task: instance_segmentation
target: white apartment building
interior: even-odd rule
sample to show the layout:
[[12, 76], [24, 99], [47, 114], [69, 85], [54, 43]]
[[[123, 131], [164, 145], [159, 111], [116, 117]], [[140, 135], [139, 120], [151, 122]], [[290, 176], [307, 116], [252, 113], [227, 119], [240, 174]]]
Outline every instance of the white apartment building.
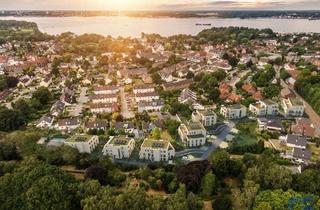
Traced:
[[145, 101], [150, 102], [155, 100], [159, 100], [160, 99], [159, 94], [158, 94], [155, 92], [150, 92], [146, 93], [139, 93], [135, 95], [136, 102], [138, 103], [142, 101]]
[[119, 92], [119, 88], [116, 86], [98, 86], [100, 87], [96, 87], [94, 90], [94, 94], [98, 95], [103, 94], [117, 94]]
[[133, 151], [135, 146], [135, 142], [133, 138], [123, 137], [110, 137], [110, 139], [104, 146], [103, 151], [102, 149], [103, 155], [107, 155], [113, 158], [114, 159], [120, 159], [129, 158], [131, 155], [132, 151]]
[[279, 105], [276, 103], [270, 100], [260, 100], [260, 101], [254, 104], [250, 104], [249, 109], [252, 113], [258, 116], [274, 116], [278, 115], [279, 111]]
[[145, 139], [142, 145], [141, 146], [139, 155], [140, 159], [154, 162], [158, 162], [167, 161], [174, 158], [175, 154], [175, 150], [171, 143], [169, 141], [159, 140], [151, 140]]
[[216, 124], [217, 122], [217, 117], [216, 113], [212, 110], [208, 109], [204, 110], [197, 110], [192, 113], [192, 120], [196, 122], [196, 121], [201, 122], [203, 126], [207, 127], [208, 126], [212, 126]]
[[206, 142], [206, 131], [203, 125], [199, 122], [194, 122], [192, 121], [186, 124], [181, 124], [178, 129], [178, 132], [181, 139], [186, 146], [191, 147], [198, 147], [204, 145]]
[[285, 116], [290, 117], [288, 116], [295, 117], [302, 117], [305, 109], [304, 104], [300, 99], [296, 98], [287, 98], [289, 99], [284, 98], [283, 100], [282, 98], [282, 104]]
[[71, 147], [78, 149], [79, 152], [82, 153], [89, 153], [89, 154], [97, 147], [99, 143], [99, 139], [98, 136], [93, 136], [82, 134], [78, 135], [76, 135], [66, 140], [65, 144]]
[[116, 103], [118, 100], [117, 94], [98, 94], [100, 95], [95, 95], [91, 96], [91, 99], [93, 103]]
[[247, 110], [245, 106], [239, 104], [235, 104], [235, 105], [226, 106], [222, 106], [220, 112], [220, 114], [224, 116], [226, 118], [231, 120], [234, 119], [239, 119], [243, 118], [247, 116]]
[[143, 93], [148, 93], [155, 92], [155, 89], [153, 85], [141, 85], [137, 86], [133, 88], [133, 92], [134, 94]]

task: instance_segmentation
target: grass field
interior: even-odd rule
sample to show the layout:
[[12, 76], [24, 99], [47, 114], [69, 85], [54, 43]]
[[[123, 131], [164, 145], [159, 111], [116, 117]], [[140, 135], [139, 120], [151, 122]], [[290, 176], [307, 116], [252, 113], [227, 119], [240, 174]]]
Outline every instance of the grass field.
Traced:
[[238, 135], [236, 135], [234, 139], [234, 143], [239, 145], [241, 146], [245, 146], [257, 143], [258, 139], [257, 138], [257, 131], [256, 133], [257, 124], [252, 122], [248, 122], [250, 123], [242, 123], [237, 125], [237, 129], [240, 131]]

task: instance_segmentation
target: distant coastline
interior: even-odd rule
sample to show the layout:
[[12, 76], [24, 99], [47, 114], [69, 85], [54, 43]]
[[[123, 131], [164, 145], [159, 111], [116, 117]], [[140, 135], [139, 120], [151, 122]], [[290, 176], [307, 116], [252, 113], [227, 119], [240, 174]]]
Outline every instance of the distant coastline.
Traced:
[[271, 18], [294, 19], [303, 19], [316, 20], [320, 19], [320, 11], [316, 10], [312, 11], [306, 11], [302, 10], [298, 11], [293, 10], [281, 11], [257, 10], [239, 10], [217, 11], [86, 11], [56, 10], [50, 10], [46, 11], [36, 10], [13, 10], [9, 11], [3, 10], [0, 14], [0, 16], [30, 17], [85, 17], [108, 16], [116, 16], [139, 17], [154, 18], [161, 17], [184, 18], [207, 18], [211, 17], [220, 18], [238, 18], [242, 19], [263, 18]]

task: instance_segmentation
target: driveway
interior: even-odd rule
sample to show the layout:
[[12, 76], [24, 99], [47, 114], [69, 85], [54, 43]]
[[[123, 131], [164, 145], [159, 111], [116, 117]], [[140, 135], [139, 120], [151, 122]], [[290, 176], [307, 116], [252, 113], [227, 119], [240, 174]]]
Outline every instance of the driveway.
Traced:
[[121, 108], [121, 114], [125, 119], [129, 119], [134, 117], [135, 116], [133, 112], [131, 111], [129, 111], [127, 99], [126, 94], [124, 90], [124, 88], [122, 85], [120, 88], [120, 92]]

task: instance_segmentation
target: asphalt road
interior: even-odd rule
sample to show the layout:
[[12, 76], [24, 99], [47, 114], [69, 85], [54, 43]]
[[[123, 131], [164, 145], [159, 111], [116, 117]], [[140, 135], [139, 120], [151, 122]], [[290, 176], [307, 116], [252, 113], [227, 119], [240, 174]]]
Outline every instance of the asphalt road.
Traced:
[[127, 98], [124, 90], [124, 87], [120, 87], [120, 92], [121, 108], [121, 114], [125, 119], [129, 119], [134, 117], [134, 113], [130, 111], [129, 110], [127, 102]]

